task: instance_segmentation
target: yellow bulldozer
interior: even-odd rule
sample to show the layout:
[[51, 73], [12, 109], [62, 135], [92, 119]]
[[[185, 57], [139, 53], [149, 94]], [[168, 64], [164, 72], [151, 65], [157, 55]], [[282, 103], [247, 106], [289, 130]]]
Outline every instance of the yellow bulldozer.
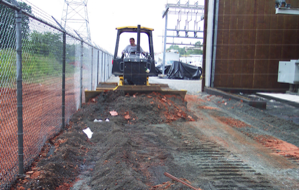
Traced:
[[[122, 90], [129, 94], [142, 93], [158, 92], [162, 94], [172, 94], [179, 95], [184, 98], [186, 94], [185, 90], [171, 90], [167, 84], [153, 84], [149, 83], [149, 77], [154, 76], [158, 76], [155, 67], [154, 51], [153, 42], [153, 37], [152, 33], [154, 29], [145, 27], [137, 26], [128, 26], [115, 28], [117, 29], [117, 36], [114, 55], [112, 63], [112, 74], [119, 77], [119, 83], [99, 83], [97, 86], [96, 91], [85, 91], [85, 102], [103, 92], [111, 90]], [[120, 38], [123, 33], [137, 33], [137, 46], [136, 51], [132, 52], [125, 53], [119, 58], [118, 53]], [[145, 33], [148, 38], [149, 52], [145, 53], [140, 51], [140, 45], [141, 41], [140, 36], [141, 33]]]

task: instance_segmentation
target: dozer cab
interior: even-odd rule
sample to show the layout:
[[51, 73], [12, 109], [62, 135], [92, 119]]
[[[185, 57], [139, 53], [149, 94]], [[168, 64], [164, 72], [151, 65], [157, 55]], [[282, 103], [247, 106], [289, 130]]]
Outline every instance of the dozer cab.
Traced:
[[[117, 37], [114, 55], [113, 60], [112, 75], [119, 76], [120, 80], [119, 85], [145, 85], [149, 86], [148, 79], [149, 76], [157, 76], [155, 69], [155, 62], [154, 57], [153, 42], [152, 33], [153, 29], [144, 27], [140, 27], [140, 24], [136, 27], [132, 26], [126, 27], [121, 27], [117, 28], [118, 32], [117, 33]], [[130, 52], [122, 54], [121, 58], [117, 57], [119, 46], [120, 37], [122, 33], [137, 33], [137, 52]], [[144, 53], [140, 51], [140, 33], [144, 33], [148, 35], [149, 53]]]
[[[97, 86], [96, 91], [85, 91], [85, 102], [99, 94], [101, 92], [111, 90], [122, 90], [130, 94], [139, 93], [143, 93], [158, 92], [162, 94], [174, 94], [182, 96], [184, 98], [186, 94], [185, 90], [171, 90], [167, 84], [149, 84], [149, 77], [153, 76], [157, 76], [155, 65], [152, 30], [154, 29], [139, 26], [135, 26], [117, 27], [117, 36], [115, 48], [114, 55], [112, 63], [112, 74], [119, 77], [119, 83], [99, 83]], [[118, 57], [120, 38], [123, 33], [137, 33], [137, 51], [123, 54]], [[148, 49], [150, 51], [145, 53], [140, 51], [140, 45], [141, 41], [140, 34], [143, 33], [148, 37]]]

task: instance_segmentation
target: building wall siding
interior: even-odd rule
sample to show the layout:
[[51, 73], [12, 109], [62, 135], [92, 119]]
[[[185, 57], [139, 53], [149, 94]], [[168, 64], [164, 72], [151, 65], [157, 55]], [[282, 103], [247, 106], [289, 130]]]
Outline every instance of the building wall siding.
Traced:
[[[250, 89], [259, 89], [280, 90], [288, 88], [288, 84], [278, 83], [277, 81], [279, 61], [288, 61], [291, 59], [299, 59], [299, 15], [275, 15], [275, 0], [219, 0], [219, 6], [218, 29], [214, 87], [223, 88]], [[292, 7], [299, 7], [299, 1], [293, 0], [288, 0]]]

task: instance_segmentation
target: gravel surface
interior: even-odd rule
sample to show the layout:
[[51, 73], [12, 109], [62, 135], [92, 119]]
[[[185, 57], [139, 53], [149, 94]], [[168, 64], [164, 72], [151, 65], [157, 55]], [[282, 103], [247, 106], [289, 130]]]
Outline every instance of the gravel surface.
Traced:
[[208, 99], [208, 101], [204, 104], [221, 108], [224, 112], [222, 114], [236, 118], [254, 127], [246, 128], [238, 128], [238, 130], [247, 130], [252, 133], [255, 134], [255, 133], [273, 136], [293, 144], [299, 147], [299, 109], [293, 106], [273, 100], [260, 97], [255, 95], [239, 94], [237, 95], [247, 97], [253, 100], [265, 101], [267, 104], [267, 109], [261, 109], [255, 108], [239, 101], [232, 99], [226, 99], [219, 96], [210, 95], [205, 93], [202, 93], [198, 96], [203, 99]]

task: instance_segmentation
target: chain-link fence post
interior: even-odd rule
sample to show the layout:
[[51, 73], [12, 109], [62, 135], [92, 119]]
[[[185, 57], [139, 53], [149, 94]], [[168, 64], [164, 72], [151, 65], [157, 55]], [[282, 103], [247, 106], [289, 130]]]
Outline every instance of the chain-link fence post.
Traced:
[[109, 55], [109, 63], [108, 61], [109, 67], [109, 77], [110, 79], [112, 68], [112, 63], [111, 65], [112, 61], [112, 57], [113, 56]]
[[104, 53], [102, 50], [102, 59], [101, 68], [102, 66], [101, 74], [102, 74], [101, 78], [102, 78], [101, 82], [105, 82], [105, 78], [104, 77], [105, 73], [104, 70], [105, 72], [104, 58]]
[[111, 77], [110, 76], [110, 66], [111, 68], [110, 62], [111, 64], [110, 60], [110, 56], [108, 53], [107, 58], [108, 71], [108, 75], [107, 78]]
[[107, 56], [105, 52], [104, 55], [104, 64], [103, 62], [104, 66], [104, 81], [106, 81], [106, 77], [107, 67], [106, 62]]
[[97, 77], [96, 83], [96, 87], [99, 83], [99, 50], [97, 50], [97, 73], [96, 77]]
[[66, 59], [66, 32], [64, 28], [58, 23], [56, 19], [52, 16], [53, 19], [57, 24], [64, 32], [63, 33], [63, 44], [62, 61], [62, 124], [61, 126], [63, 130], [65, 127], [65, 75]]
[[91, 85], [90, 90], [93, 90], [93, 84], [92, 86], [93, 82], [93, 47], [91, 47], [91, 70], [90, 68], [91, 72]]
[[80, 56], [81, 54], [80, 59], [80, 95], [79, 98], [80, 96], [79, 105], [80, 109], [82, 106], [82, 93], [83, 83], [82, 85], [83, 81], [83, 41], [81, 41], [81, 45]]
[[63, 32], [63, 47], [62, 68], [62, 129], [66, 128], [65, 127], [65, 75], [66, 59], [66, 32]]
[[112, 75], [110, 75], [111, 67], [111, 57], [112, 56], [108, 55], [109, 59], [108, 61], [108, 65], [109, 69], [108, 78]]
[[106, 52], [105, 57], [106, 71], [106, 76], [105, 76], [107, 81], [108, 78], [108, 74], [109, 70], [107, 62], [108, 60], [108, 56]]
[[110, 55], [106, 54], [106, 63], [107, 71], [107, 75], [106, 77], [108, 80], [109, 76], [109, 63], [108, 65], [109, 60], [109, 56]]
[[[17, 96], [17, 107], [18, 127], [18, 146], [19, 166], [19, 176], [23, 178], [24, 172], [24, 168], [23, 141], [23, 106], [22, 101], [23, 103], [22, 90], [22, 12], [21, 10], [17, 10], [16, 12], [15, 10], [16, 20], [16, 49], [17, 53], [16, 57], [17, 57], [16, 63], [17, 67]], [[13, 1], [15, 5], [19, 6], [17, 2]]]

